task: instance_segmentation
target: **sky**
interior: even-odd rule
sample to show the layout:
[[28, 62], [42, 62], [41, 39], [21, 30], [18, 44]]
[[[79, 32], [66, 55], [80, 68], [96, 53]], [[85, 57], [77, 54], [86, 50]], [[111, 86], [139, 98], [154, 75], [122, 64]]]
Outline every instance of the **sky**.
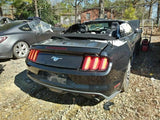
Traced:
[[156, 3], [153, 7], [152, 18], [153, 18], [157, 17], [157, 5]]
[[61, 0], [50, 0], [52, 5], [56, 4], [57, 2], [61, 2]]

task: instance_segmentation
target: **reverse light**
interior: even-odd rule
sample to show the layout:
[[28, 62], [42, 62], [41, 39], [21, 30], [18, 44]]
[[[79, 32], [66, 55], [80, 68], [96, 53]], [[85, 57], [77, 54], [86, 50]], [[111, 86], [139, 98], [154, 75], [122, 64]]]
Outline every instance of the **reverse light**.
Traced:
[[5, 36], [1, 36], [0, 39], [0, 43], [1, 43], [7, 39], [8, 37]]
[[104, 71], [108, 68], [109, 62], [108, 64], [108, 59], [105, 57], [96, 57], [98, 56], [94, 57], [90, 56], [86, 56], [84, 59], [82, 67], [82, 70], [85, 71], [89, 70], [90, 71]]
[[28, 59], [34, 62], [36, 62], [38, 55], [40, 51], [38, 50], [31, 49], [28, 56]]

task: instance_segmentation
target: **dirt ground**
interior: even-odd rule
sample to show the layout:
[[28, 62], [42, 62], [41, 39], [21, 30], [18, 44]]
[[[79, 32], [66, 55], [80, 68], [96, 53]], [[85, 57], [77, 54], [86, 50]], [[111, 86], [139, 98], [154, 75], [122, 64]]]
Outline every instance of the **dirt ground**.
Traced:
[[35, 83], [29, 79], [26, 75], [26, 70], [25, 59], [12, 60], [14, 59], [0, 61], [0, 64], [5, 65], [4, 69], [0, 73], [0, 120], [160, 120], [160, 57], [160, 36], [154, 36], [151, 43], [149, 52], [140, 52], [140, 55], [136, 57], [132, 67], [131, 72], [130, 84], [128, 92], [117, 95], [112, 101], [115, 105], [110, 106], [110, 110], [104, 110], [103, 105], [106, 101], [96, 102], [81, 96], [74, 96], [70, 94], [58, 94], [50, 91], [46, 88]]

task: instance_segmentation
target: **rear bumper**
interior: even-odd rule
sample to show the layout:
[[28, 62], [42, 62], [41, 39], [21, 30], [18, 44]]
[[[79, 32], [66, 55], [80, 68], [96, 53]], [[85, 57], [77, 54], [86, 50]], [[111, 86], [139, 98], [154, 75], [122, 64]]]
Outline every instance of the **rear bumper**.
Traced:
[[71, 75], [59, 74], [49, 71], [44, 70], [30, 66], [27, 73], [28, 77], [32, 79], [34, 81], [55, 91], [61, 91], [74, 93], [85, 94], [95, 96], [101, 96], [108, 100], [112, 99], [112, 98], [120, 92], [120, 84], [115, 90], [114, 87], [117, 83], [120, 83], [120, 81], [116, 81], [109, 79], [108, 75], [106, 76], [87, 76]]
[[53, 90], [57, 91], [55, 90], [68, 92], [82, 94], [90, 95], [99, 96], [103, 97], [109, 101], [110, 100], [115, 97], [119, 92], [120, 94], [120, 91], [117, 91], [112, 94], [109, 96], [108, 96], [104, 93], [96, 92], [88, 91], [90, 92], [86, 91], [82, 91], [73, 89], [62, 88], [57, 86], [50, 85], [52, 84], [47, 84], [44, 82], [42, 81], [46, 81], [42, 79], [40, 80], [37, 79], [32, 75], [27, 74], [29, 75], [27, 76], [37, 83], [42, 85], [50, 89], [55, 89]]

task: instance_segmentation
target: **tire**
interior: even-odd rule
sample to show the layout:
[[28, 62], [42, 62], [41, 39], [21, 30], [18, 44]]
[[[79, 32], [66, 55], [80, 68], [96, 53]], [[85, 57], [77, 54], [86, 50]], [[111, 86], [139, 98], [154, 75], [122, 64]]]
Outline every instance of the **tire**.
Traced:
[[135, 48], [134, 53], [135, 51], [135, 56], [138, 56], [140, 52], [141, 44], [140, 46], [141, 42], [141, 37], [138, 42], [135, 44]]
[[129, 60], [127, 67], [127, 69], [125, 73], [124, 78], [122, 85], [121, 92], [126, 92], [127, 91], [129, 86], [130, 72], [131, 64], [131, 60]]
[[29, 49], [29, 47], [27, 43], [22, 41], [18, 42], [14, 45], [13, 50], [13, 54], [15, 58], [23, 58], [27, 56]]
[[133, 62], [138, 55], [140, 54], [140, 50], [141, 46], [140, 43], [141, 45], [141, 37], [139, 40], [135, 45], [135, 46], [131, 60], [131, 65], [133, 65]]

